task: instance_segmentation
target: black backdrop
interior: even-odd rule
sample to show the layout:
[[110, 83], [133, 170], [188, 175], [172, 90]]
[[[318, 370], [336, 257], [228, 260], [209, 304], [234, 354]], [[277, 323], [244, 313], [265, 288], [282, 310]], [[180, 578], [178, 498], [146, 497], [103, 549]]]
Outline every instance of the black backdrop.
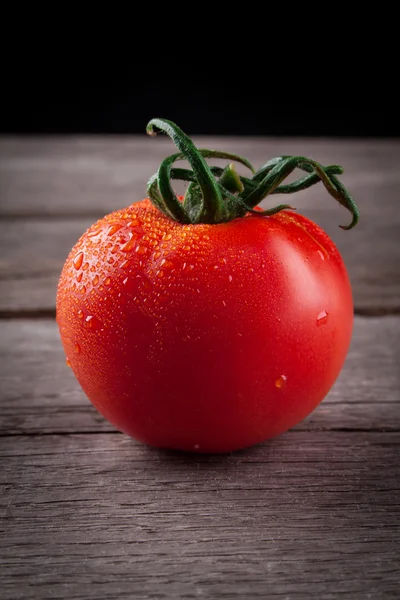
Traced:
[[337, 95], [325, 94], [315, 86], [305, 99], [300, 92], [294, 95], [290, 90], [276, 90], [258, 87], [256, 92], [249, 86], [233, 85], [222, 78], [211, 80], [205, 76], [189, 80], [183, 78], [167, 76], [150, 77], [136, 72], [134, 77], [121, 80], [106, 76], [90, 81], [72, 75], [55, 78], [50, 69], [43, 74], [33, 76], [27, 70], [17, 81], [7, 85], [3, 93], [0, 120], [0, 132], [22, 134], [57, 134], [62, 133], [119, 134], [144, 133], [146, 124], [151, 117], [164, 117], [174, 121], [189, 134], [257, 135], [361, 136], [396, 137], [400, 135], [400, 120], [397, 114], [397, 107], [381, 101], [379, 105], [355, 89], [342, 100]]

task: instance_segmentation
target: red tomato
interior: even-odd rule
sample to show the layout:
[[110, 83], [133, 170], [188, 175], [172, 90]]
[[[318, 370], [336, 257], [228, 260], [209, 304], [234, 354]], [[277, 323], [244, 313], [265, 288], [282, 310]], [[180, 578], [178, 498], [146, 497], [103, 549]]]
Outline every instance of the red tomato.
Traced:
[[286, 210], [268, 217], [251, 214], [220, 224], [182, 224], [164, 215], [148, 199], [105, 217], [87, 231], [72, 250], [62, 270], [57, 297], [57, 316], [62, 342], [70, 365], [84, 391], [98, 411], [119, 430], [151, 446], [203, 452], [225, 452], [250, 446], [282, 433], [297, 424], [313, 411], [326, 395], [338, 376], [345, 360], [351, 338], [353, 319], [352, 293], [346, 268], [334, 243], [317, 225], [299, 214]]

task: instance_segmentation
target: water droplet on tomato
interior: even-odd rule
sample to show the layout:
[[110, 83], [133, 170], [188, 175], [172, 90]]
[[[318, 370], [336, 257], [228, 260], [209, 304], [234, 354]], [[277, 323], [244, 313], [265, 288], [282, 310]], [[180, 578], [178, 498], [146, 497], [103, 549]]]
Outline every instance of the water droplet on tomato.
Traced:
[[160, 278], [164, 277], [164, 272], [161, 270], [160, 270], [156, 272], [156, 276]]
[[68, 357], [66, 357], [66, 363], [69, 368], [71, 368], [71, 363]]
[[83, 311], [81, 310], [79, 310], [78, 313], [78, 317], [79, 319], [83, 319], [84, 315]]
[[113, 224], [109, 229], [107, 233], [107, 236], [111, 236], [121, 229], [122, 227], [122, 225], [118, 224]]
[[89, 263], [87, 262], [86, 261], [82, 268], [83, 271], [86, 271], [89, 267]]
[[79, 344], [77, 343], [75, 343], [74, 348], [75, 351], [78, 355], [81, 351], [81, 349]]
[[82, 286], [82, 289], [81, 287], [80, 292], [82, 295], [86, 293], [86, 291], [87, 291], [85, 286]]
[[317, 326], [325, 325], [327, 323], [328, 317], [328, 313], [324, 310], [325, 311], [321, 311], [318, 316], [317, 319], [316, 324], [317, 322]]
[[101, 323], [98, 318], [92, 315], [88, 315], [85, 320], [88, 327], [94, 331], [95, 330], [99, 329], [101, 325]]
[[184, 252], [185, 251], [189, 251], [191, 250], [191, 246], [187, 245], [183, 247]]
[[79, 283], [82, 279], [83, 275], [83, 274], [81, 271], [77, 276], [76, 278]]
[[121, 247], [121, 251], [124, 252], [128, 252], [132, 250], [134, 246], [136, 241], [136, 237], [137, 237], [134, 233], [130, 232], [128, 241]]
[[96, 286], [98, 284], [99, 280], [99, 278], [97, 274], [96, 274], [94, 278], [92, 284], [93, 282], [93, 286]]
[[319, 250], [317, 250], [317, 252], [321, 259], [322, 260], [324, 261], [325, 259], [323, 252]]
[[74, 259], [73, 262], [74, 267], [78, 270], [81, 266], [83, 261], [83, 252], [79, 252]]
[[281, 375], [280, 377], [276, 379], [275, 383], [276, 387], [280, 389], [286, 384], [287, 378], [285, 375]]
[[86, 235], [90, 238], [98, 236], [100, 234], [100, 230], [94, 230], [90, 232]]
[[124, 286], [126, 291], [132, 291], [137, 288], [136, 287], [134, 281], [131, 277], [126, 277], [123, 281]]
[[164, 235], [162, 239], [165, 240], [169, 240], [173, 237], [172, 236], [171, 234], [168, 234]]
[[143, 245], [138, 245], [140, 246], [137, 246], [135, 251], [139, 254], [143, 254], [147, 252], [148, 250], [148, 248], [147, 247]]
[[161, 262], [161, 266], [163, 266], [165, 268], [173, 268], [175, 266], [173, 262], [169, 260], [165, 259], [164, 258]]
[[105, 285], [108, 286], [109, 286], [111, 282], [111, 278], [109, 277], [107, 277], [104, 282]]

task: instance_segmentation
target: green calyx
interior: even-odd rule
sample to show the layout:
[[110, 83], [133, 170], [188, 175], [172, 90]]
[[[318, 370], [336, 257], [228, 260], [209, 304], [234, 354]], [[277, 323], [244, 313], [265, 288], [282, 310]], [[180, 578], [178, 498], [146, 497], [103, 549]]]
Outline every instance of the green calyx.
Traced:
[[[299, 156], [283, 156], [271, 159], [256, 172], [247, 159], [231, 153], [197, 148], [186, 134], [175, 124], [169, 120], [155, 118], [148, 123], [146, 130], [151, 137], [156, 135], [155, 128], [168, 135], [180, 151], [164, 159], [157, 172], [148, 181], [147, 192], [150, 199], [157, 208], [172, 219], [184, 224], [198, 224], [203, 223], [214, 224], [226, 222], [243, 216], [250, 212], [262, 216], [270, 216], [288, 208], [292, 209], [291, 205], [283, 204], [264, 210], [254, 210], [259, 203], [272, 194], [291, 194], [308, 188], [321, 181], [327, 190], [339, 203], [350, 211], [353, 219], [349, 225], [340, 227], [346, 230], [353, 228], [357, 224], [359, 217], [358, 207], [337, 176], [343, 173], [342, 167], [336, 165], [324, 166], [313, 160]], [[189, 183], [183, 202], [176, 195], [171, 185], [171, 180], [181, 180]], [[288, 185], [282, 183], [296, 168], [304, 171], [306, 175]], [[206, 158], [229, 159], [230, 163], [224, 168], [207, 165]], [[238, 174], [232, 161], [242, 164], [251, 171], [251, 177], [245, 177]], [[179, 160], [187, 160], [192, 169], [175, 168], [174, 163]]]

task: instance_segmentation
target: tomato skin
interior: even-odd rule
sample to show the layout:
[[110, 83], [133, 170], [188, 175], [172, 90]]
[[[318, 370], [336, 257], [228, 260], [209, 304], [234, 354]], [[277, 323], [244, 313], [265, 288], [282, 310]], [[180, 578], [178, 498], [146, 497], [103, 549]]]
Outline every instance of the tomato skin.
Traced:
[[271, 217], [251, 215], [219, 225], [182, 225], [161, 214], [147, 199], [126, 208], [107, 215], [82, 236], [67, 258], [60, 278], [57, 296], [57, 320], [63, 345], [70, 365], [82, 388], [97, 410], [119, 430], [142, 442], [153, 446], [198, 452], [227, 452], [250, 446], [281, 434], [301, 421], [314, 410], [327, 394], [341, 371], [350, 345], [353, 322], [353, 305], [350, 281], [343, 261], [334, 243], [317, 225], [305, 217], [290, 211], [283, 211]]

